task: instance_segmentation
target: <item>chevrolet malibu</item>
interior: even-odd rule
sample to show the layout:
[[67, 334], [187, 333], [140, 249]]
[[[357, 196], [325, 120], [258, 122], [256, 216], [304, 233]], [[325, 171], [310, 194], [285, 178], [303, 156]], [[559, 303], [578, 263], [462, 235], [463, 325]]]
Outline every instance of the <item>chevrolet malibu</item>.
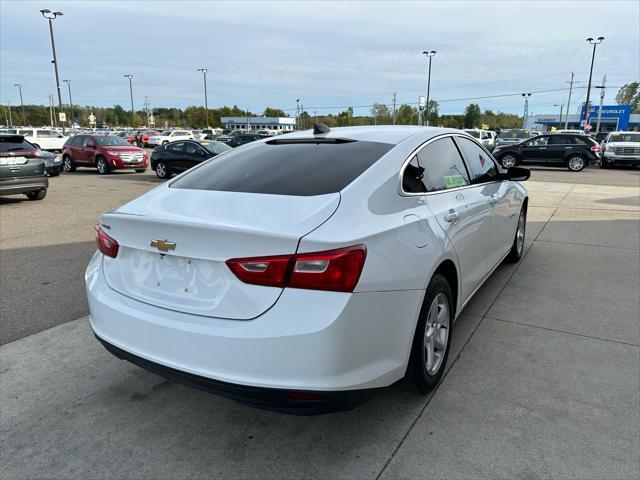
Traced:
[[88, 265], [85, 276], [93, 331], [100, 342], [114, 355], [171, 379], [226, 396], [249, 405], [297, 414], [309, 414], [353, 408], [373, 391], [401, 380], [407, 388], [426, 394], [443, 376], [456, 319], [468, 301], [503, 260], [517, 262], [523, 253], [528, 197], [519, 181], [528, 179], [529, 171], [515, 166], [504, 171], [479, 142], [458, 130], [418, 127], [351, 127], [331, 129], [319, 124], [315, 129], [257, 141], [203, 163], [103, 216], [96, 228], [98, 250]]

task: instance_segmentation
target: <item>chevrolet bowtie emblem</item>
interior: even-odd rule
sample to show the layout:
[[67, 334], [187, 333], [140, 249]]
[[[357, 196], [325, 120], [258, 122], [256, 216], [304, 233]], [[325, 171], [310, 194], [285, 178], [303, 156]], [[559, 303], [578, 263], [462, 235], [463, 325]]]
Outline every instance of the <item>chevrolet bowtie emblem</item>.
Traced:
[[168, 242], [167, 240], [157, 239], [159, 240], [152, 240], [150, 244], [151, 247], [154, 247], [161, 251], [167, 252], [167, 251], [171, 250], [175, 250], [176, 246], [176, 243], [172, 242]]

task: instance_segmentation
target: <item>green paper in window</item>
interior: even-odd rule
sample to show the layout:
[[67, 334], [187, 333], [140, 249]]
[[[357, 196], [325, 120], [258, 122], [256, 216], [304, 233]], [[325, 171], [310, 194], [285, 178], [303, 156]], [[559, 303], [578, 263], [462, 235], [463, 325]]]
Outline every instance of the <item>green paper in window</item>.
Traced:
[[466, 183], [464, 177], [461, 175], [452, 175], [448, 176], [443, 177], [445, 185], [447, 189], [460, 187], [465, 185]]

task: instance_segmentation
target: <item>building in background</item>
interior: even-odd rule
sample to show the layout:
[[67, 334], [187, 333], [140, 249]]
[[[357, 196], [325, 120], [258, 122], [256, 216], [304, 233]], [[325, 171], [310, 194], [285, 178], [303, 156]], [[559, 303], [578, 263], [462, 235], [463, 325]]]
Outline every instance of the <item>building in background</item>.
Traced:
[[[600, 132], [619, 131], [640, 131], [640, 114], [632, 114], [630, 105], [603, 105], [601, 114], [600, 127]], [[584, 105], [580, 114], [569, 114], [567, 119], [565, 114], [560, 120], [560, 113], [550, 114], [543, 114], [529, 115], [525, 128], [546, 132], [556, 129], [564, 129], [568, 119], [568, 129], [582, 129], [581, 122], [584, 118]], [[590, 105], [589, 123], [592, 127], [591, 131], [595, 133], [598, 122], [599, 105]]]
[[239, 117], [221, 117], [221, 122], [224, 126], [224, 128], [234, 130], [262, 130], [285, 131], [290, 131], [294, 130], [295, 124], [295, 118], [285, 117], [250, 117], [243, 116]]

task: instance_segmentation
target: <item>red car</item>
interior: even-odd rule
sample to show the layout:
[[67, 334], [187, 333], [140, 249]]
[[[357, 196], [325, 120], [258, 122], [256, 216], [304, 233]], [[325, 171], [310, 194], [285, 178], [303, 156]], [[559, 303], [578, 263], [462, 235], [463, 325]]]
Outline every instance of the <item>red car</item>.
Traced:
[[[143, 136], [143, 142], [146, 147], [148, 144], [148, 139], [153, 136], [157, 136], [158, 132], [151, 130], [143, 130], [145, 131], [141, 131], [141, 132]], [[135, 136], [136, 136], [138, 132], [131, 132], [131, 134], [126, 137], [126, 140], [131, 144], [135, 144]]]
[[148, 165], [149, 159], [144, 150], [131, 145], [125, 140], [116, 136], [104, 136], [78, 135], [70, 138], [65, 144], [63, 151], [63, 167], [66, 172], [73, 172], [78, 167], [84, 167], [97, 168], [99, 174], [107, 174], [116, 169], [133, 169], [137, 172], [144, 172]]

